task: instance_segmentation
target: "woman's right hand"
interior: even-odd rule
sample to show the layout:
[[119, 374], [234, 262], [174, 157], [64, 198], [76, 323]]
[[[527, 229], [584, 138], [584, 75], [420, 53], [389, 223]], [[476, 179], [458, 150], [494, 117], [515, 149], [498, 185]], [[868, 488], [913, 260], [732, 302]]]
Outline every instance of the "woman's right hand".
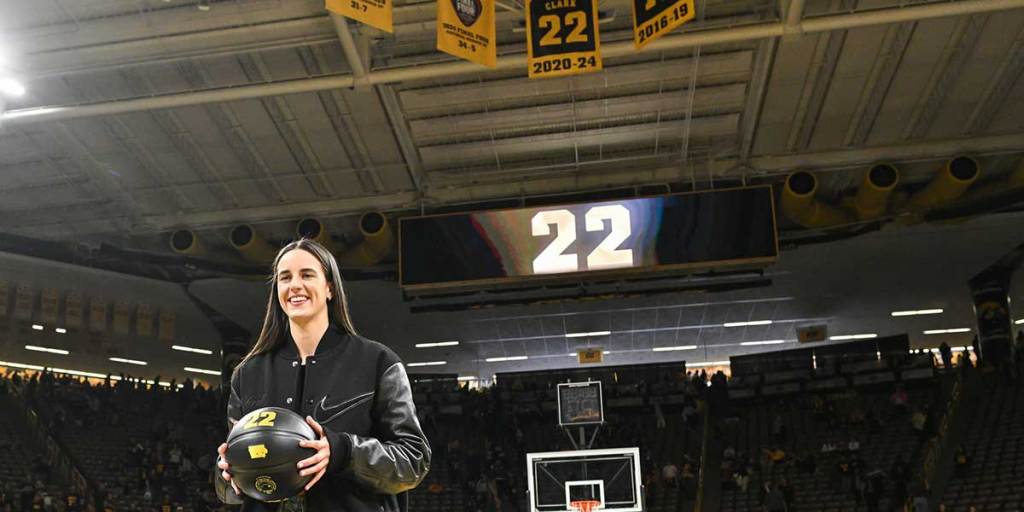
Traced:
[[221, 471], [221, 477], [230, 483], [236, 495], [241, 495], [240, 491], [236, 484], [233, 482], [231, 474], [229, 472], [229, 465], [226, 461], [226, 457], [225, 456], [227, 448], [227, 443], [222, 443], [217, 449], [219, 456], [217, 460], [217, 466]]

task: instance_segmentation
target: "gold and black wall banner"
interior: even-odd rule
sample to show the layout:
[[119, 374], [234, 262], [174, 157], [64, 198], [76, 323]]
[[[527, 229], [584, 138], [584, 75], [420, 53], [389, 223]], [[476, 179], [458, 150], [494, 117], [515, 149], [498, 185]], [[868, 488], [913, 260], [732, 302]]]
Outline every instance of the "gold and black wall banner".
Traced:
[[497, 51], [495, 21], [495, 0], [437, 0], [437, 49], [454, 56], [492, 68], [496, 67]]
[[598, 24], [597, 0], [526, 0], [527, 17], [528, 61], [530, 78], [564, 76], [602, 70]]
[[392, 0], [326, 0], [325, 8], [329, 11], [360, 22], [389, 33], [393, 33], [393, 23]]
[[642, 48], [652, 41], [677, 28], [695, 17], [694, 0], [632, 0], [634, 27], [634, 41], [637, 49]]

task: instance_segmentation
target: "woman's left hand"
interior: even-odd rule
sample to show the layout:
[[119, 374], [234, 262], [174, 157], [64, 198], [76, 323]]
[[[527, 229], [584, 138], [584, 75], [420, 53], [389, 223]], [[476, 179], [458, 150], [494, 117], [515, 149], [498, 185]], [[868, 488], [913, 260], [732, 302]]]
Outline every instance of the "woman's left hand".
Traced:
[[325, 436], [322, 426], [311, 417], [307, 415], [306, 420], [320, 438], [312, 441], [304, 440], [299, 442], [300, 446], [303, 447], [316, 449], [317, 453], [310, 457], [301, 461], [297, 465], [301, 476], [315, 475], [309, 483], [304, 487], [307, 492], [321, 479], [326, 472], [327, 467], [330, 460], [330, 446], [328, 440]]

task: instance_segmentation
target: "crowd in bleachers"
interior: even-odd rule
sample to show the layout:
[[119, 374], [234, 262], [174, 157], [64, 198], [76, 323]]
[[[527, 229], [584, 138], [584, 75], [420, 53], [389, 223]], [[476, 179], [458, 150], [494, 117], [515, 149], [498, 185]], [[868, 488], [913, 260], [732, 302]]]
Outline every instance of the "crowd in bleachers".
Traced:
[[[956, 475], [942, 496], [934, 496], [915, 473], [920, 455], [946, 408], [941, 377], [900, 379], [906, 370], [931, 368], [938, 358], [926, 351], [889, 363], [865, 366], [857, 361], [823, 365], [819, 381], [801, 382], [799, 390], [771, 396], [764, 391], [778, 385], [769, 374], [728, 379], [724, 374], [659, 368], [596, 372], [586, 376], [604, 382], [605, 419], [593, 447], [640, 447], [645, 511], [674, 512], [690, 511], [701, 479], [701, 448], [707, 434], [720, 445], [713, 459], [721, 481], [721, 511], [893, 510], [928, 498], [956, 510], [984, 505], [987, 510], [1019, 503], [1024, 461], [1024, 400], [1019, 386], [992, 378], [956, 458]], [[197, 387], [190, 381], [162, 386], [147, 385], [128, 376], [90, 383], [82, 378], [37, 371], [25, 379], [11, 373], [0, 381], [1, 399], [15, 386], [89, 481], [89, 496], [69, 491], [32, 452], [35, 448], [17, 438], [14, 401], [1, 401], [0, 458], [0, 511], [141, 511], [184, 512], [227, 509], [213, 495], [215, 447], [226, 437], [220, 390]], [[527, 512], [526, 453], [575, 449], [573, 440], [558, 425], [554, 405], [557, 383], [582, 377], [571, 371], [505, 375], [492, 387], [472, 388], [452, 378], [412, 379], [419, 415], [436, 454], [429, 476], [409, 497], [413, 511]], [[839, 386], [815, 391], [813, 383], [842, 374], [844, 368], [859, 368]], [[895, 381], [856, 380], [873, 371], [893, 372]], [[960, 368], [970, 368], [969, 359], [959, 358]], [[753, 395], [733, 394], [754, 387]]]

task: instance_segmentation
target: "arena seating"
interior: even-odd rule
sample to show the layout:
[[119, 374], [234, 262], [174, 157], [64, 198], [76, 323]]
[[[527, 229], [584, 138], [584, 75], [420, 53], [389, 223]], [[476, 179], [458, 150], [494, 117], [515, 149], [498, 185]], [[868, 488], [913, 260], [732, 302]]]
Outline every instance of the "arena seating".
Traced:
[[967, 511], [971, 505], [985, 511], [996, 510], [1015, 511], [1024, 509], [1024, 386], [1005, 383], [1000, 376], [988, 375], [979, 384], [983, 387], [980, 391], [985, 399], [978, 402], [973, 413], [969, 418], [963, 447], [968, 459], [967, 465], [956, 470], [953, 478], [942, 496], [948, 510]]

